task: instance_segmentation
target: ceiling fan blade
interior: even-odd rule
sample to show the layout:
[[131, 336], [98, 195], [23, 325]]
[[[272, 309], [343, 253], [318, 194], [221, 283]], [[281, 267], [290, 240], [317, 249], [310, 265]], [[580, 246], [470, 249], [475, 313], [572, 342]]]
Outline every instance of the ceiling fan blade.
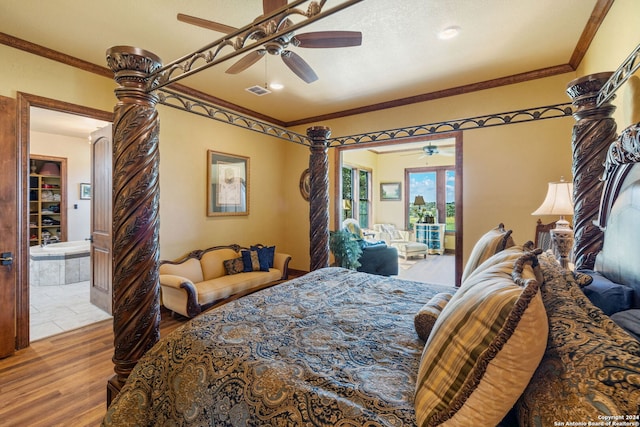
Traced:
[[359, 46], [362, 44], [362, 32], [346, 31], [322, 31], [320, 32], [312, 32], [296, 35], [295, 37], [299, 42], [299, 47], [308, 48], [333, 48]]
[[243, 57], [226, 70], [226, 73], [231, 74], [237, 74], [243, 71], [248, 68], [255, 63], [262, 57], [265, 55], [266, 51], [264, 48], [259, 50], [253, 51]]
[[307, 83], [311, 83], [319, 79], [311, 67], [300, 56], [295, 53], [291, 51], [284, 50], [281, 55], [283, 62], [299, 77]]
[[266, 15], [286, 5], [287, 5], [287, 0], [263, 0], [263, 11], [264, 15]]
[[231, 33], [237, 30], [237, 28], [205, 19], [183, 14], [179, 13], [178, 12], [177, 17], [179, 21], [198, 26], [211, 30], [227, 34]]

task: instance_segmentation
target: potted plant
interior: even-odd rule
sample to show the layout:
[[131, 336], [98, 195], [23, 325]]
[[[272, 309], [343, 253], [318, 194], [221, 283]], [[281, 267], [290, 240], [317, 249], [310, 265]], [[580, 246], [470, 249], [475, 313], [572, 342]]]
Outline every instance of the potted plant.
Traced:
[[329, 246], [336, 260], [335, 265], [353, 270], [357, 269], [360, 265], [359, 259], [362, 253], [362, 249], [359, 242], [353, 234], [344, 230], [339, 230], [337, 231], [331, 231], [330, 234]]

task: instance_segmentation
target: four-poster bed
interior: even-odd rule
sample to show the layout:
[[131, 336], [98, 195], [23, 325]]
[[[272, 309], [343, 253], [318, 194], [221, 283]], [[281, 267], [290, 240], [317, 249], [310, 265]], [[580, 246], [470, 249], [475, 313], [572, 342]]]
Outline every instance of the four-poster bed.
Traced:
[[[104, 424], [120, 424], [124, 416], [136, 418], [124, 402], [144, 402], [144, 408], [161, 417], [178, 417], [217, 420], [226, 415], [232, 424], [232, 407], [242, 412], [237, 420], [252, 415], [280, 420], [277, 405], [281, 386], [292, 392], [294, 384], [278, 384], [276, 389], [269, 389], [280, 376], [295, 378], [299, 373], [304, 389], [317, 393], [292, 403], [290, 393], [280, 396], [298, 409], [288, 414], [288, 421], [335, 423], [335, 419], [372, 420], [372, 426], [414, 422], [412, 392], [420, 360], [421, 346], [406, 323], [423, 303], [440, 291], [456, 291], [433, 286], [422, 295], [408, 283], [326, 268], [329, 264], [329, 188], [327, 152], [332, 143], [341, 143], [350, 139], [330, 140], [330, 129], [319, 126], [308, 129], [306, 137], [251, 119], [245, 121], [246, 128], [310, 146], [310, 254], [312, 275], [242, 299], [191, 322], [157, 347], [160, 316], [158, 274], [158, 117], [155, 104], [162, 102], [175, 107], [180, 96], [160, 88], [175, 81], [171, 76], [178, 71], [185, 75], [218, 63], [200, 51], [191, 58], [183, 59], [163, 67], [159, 58], [141, 49], [118, 46], [107, 51], [107, 59], [118, 83], [114, 125], [113, 290], [115, 349], [113, 358], [116, 374], [108, 383], [108, 403], [118, 395], [135, 368], [135, 380], [112, 405]], [[297, 327], [278, 337], [283, 339], [308, 332], [306, 345], [321, 346], [329, 337], [312, 337], [315, 331], [304, 323], [305, 316], [318, 314], [312, 310], [302, 312], [307, 297], [315, 310], [322, 306], [323, 298], [343, 288], [352, 290], [353, 294], [338, 292], [340, 298], [327, 300], [338, 308], [352, 303], [354, 317], [364, 324], [373, 314], [370, 307], [399, 304], [403, 307], [380, 318], [376, 328], [358, 330], [381, 341], [371, 341], [387, 352], [394, 344], [378, 334], [391, 327], [402, 342], [398, 351], [410, 360], [390, 365], [403, 377], [387, 378], [392, 388], [384, 388], [385, 378], [379, 379], [377, 393], [364, 388], [334, 387], [330, 376], [311, 385], [303, 379], [323, 369], [322, 360], [333, 352], [312, 355], [308, 350], [294, 356], [311, 370], [298, 371], [295, 363], [251, 368], [231, 375], [253, 375], [265, 381], [261, 385], [240, 381], [252, 390], [247, 396], [262, 396], [254, 406], [239, 405], [233, 392], [217, 403], [219, 413], [202, 402], [189, 400], [197, 395], [207, 401], [211, 396], [191, 388], [200, 383], [207, 387], [208, 367], [202, 365], [195, 348], [205, 348], [208, 355], [231, 351], [216, 339], [225, 334], [224, 345], [239, 347], [251, 341], [242, 351], [253, 356], [263, 352], [286, 349], [291, 342], [272, 343], [258, 339], [254, 316], [235, 330], [230, 321], [255, 307], [276, 317], [281, 316]], [[573, 99], [574, 115], [578, 121], [574, 128], [574, 174], [576, 207], [575, 224], [577, 267], [592, 268], [603, 241], [603, 233], [591, 223], [598, 218], [599, 194], [603, 193], [599, 167], [614, 136], [615, 125], [610, 117], [614, 107], [598, 96], [613, 76], [603, 74], [577, 79], [568, 90]], [[542, 107], [523, 120], [536, 120], [569, 115], [572, 109], [562, 106]], [[191, 370], [186, 377], [173, 376], [167, 366], [153, 364], [164, 358], [190, 359], [192, 353], [197, 364], [176, 365], [175, 369]], [[159, 381], [165, 383], [175, 394], [162, 403], [165, 412], [160, 412], [150, 397]], [[327, 334], [341, 335], [348, 320], [332, 310], [325, 320]], [[427, 132], [438, 133], [443, 127], [424, 125], [416, 128], [396, 129], [385, 133], [395, 138]], [[343, 385], [355, 381], [362, 366], [371, 366], [370, 361], [352, 360], [340, 381]], [[297, 306], [277, 292], [284, 287], [299, 297]], [[366, 142], [386, 132], [351, 137], [353, 143]], [[145, 381], [154, 369], [165, 371], [169, 378]], [[380, 291], [368, 303], [357, 300], [375, 289]], [[204, 67], [192, 67], [193, 61], [207, 57]], [[484, 120], [477, 120], [475, 127], [498, 125]], [[608, 203], [616, 199], [616, 191], [606, 190]], [[242, 47], [221, 60], [228, 59], [249, 49]], [[186, 110], [195, 112], [193, 103], [180, 101]], [[218, 337], [199, 343], [200, 335]], [[319, 382], [330, 386], [332, 391], [327, 395]], [[212, 363], [233, 364], [236, 356], [230, 359]], [[141, 412], [139, 416], [149, 422], [150, 413]], [[340, 371], [334, 361], [326, 369]], [[145, 365], [135, 367], [146, 353]], [[528, 111], [519, 111], [514, 116], [528, 116]], [[346, 397], [357, 398], [357, 404], [350, 404]], [[190, 337], [187, 343], [180, 341], [181, 334]], [[324, 408], [322, 414], [313, 413], [314, 408]], [[350, 347], [341, 343], [341, 348], [348, 353]], [[233, 112], [224, 116], [231, 123]], [[404, 389], [393, 389], [397, 384], [404, 384]], [[364, 345], [354, 337], [352, 344]], [[185, 394], [177, 393], [175, 387], [182, 388]], [[332, 322], [331, 317], [339, 318], [341, 323]], [[226, 386], [227, 379], [215, 387]], [[273, 307], [288, 307], [284, 312]], [[311, 289], [319, 289], [313, 298]], [[372, 380], [365, 375], [360, 381]], [[215, 119], [210, 109], [207, 115]]]

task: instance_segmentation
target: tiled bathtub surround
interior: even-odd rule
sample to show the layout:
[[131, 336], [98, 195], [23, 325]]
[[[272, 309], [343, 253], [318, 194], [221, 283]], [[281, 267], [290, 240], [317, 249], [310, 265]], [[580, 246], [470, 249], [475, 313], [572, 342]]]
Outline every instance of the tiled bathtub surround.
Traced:
[[89, 242], [79, 241], [77, 242], [66, 242], [48, 245], [43, 247], [39, 246], [34, 246], [30, 248], [30, 286], [52, 286], [63, 285], [90, 280], [90, 267]]

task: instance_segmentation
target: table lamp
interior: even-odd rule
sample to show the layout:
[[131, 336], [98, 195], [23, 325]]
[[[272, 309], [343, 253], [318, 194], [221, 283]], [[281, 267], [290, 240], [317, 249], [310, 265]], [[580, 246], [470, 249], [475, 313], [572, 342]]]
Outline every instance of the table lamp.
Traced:
[[416, 207], [416, 212], [418, 216], [418, 223], [420, 223], [424, 222], [424, 217], [425, 213], [424, 211], [424, 207], [426, 204], [424, 199], [423, 196], [419, 195], [417, 196], [416, 196], [413, 203], [414, 207]]
[[548, 190], [545, 198], [542, 204], [532, 215], [559, 215], [560, 219], [556, 221], [556, 227], [550, 231], [552, 242], [554, 246], [554, 251], [559, 257], [558, 261], [564, 269], [569, 267], [569, 257], [573, 244], [573, 231], [570, 226], [568, 221], [563, 217], [566, 215], [573, 215], [573, 183], [565, 182], [562, 177], [559, 182], [552, 182], [548, 183]]

